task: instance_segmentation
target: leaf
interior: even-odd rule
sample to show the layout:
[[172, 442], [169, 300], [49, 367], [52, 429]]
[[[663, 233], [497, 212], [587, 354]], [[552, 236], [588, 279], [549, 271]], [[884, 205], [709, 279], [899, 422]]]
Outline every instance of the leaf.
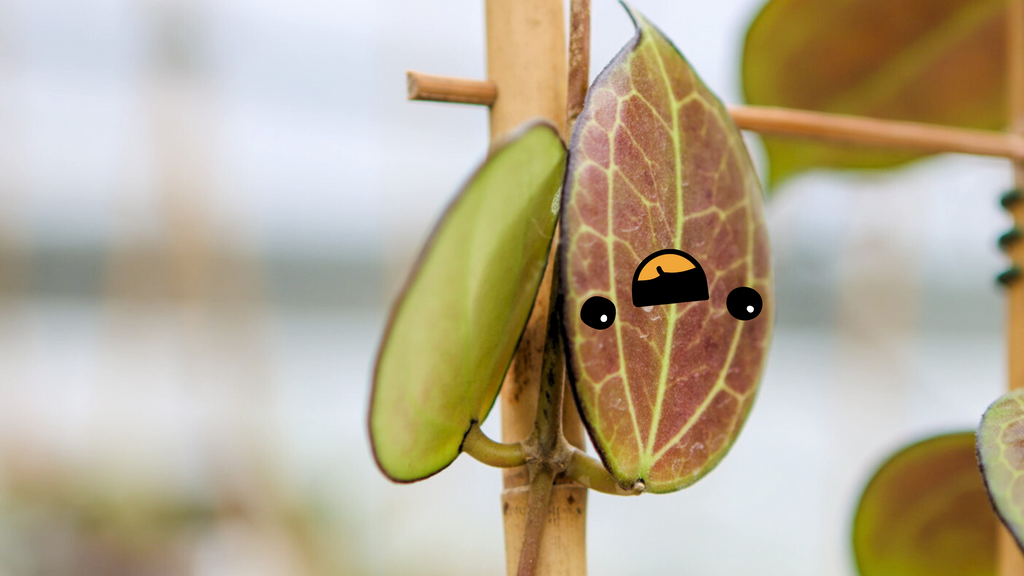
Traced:
[[[842, 0], [825, 2], [818, 0], [770, 0], [747, 32], [742, 64], [742, 79], [746, 100], [751, 104], [783, 107], [957, 126], [967, 128], [1000, 130], [1006, 126], [1006, 17], [1004, 0]], [[813, 168], [888, 168], [925, 155], [920, 153], [766, 137], [764, 141], [770, 161], [770, 183], [774, 186], [794, 174]]]
[[879, 468], [861, 496], [854, 521], [853, 545], [860, 576], [915, 576], [937, 574], [948, 576], [994, 576], [996, 572], [996, 518], [989, 505], [975, 456], [973, 432], [962, 432], [936, 436], [913, 444], [900, 450]]
[[985, 483], [993, 505], [1002, 521], [1010, 530], [1020, 546], [1024, 549], [1024, 390], [1014, 390], [1003, 395], [986, 410], [978, 430], [977, 451]]
[[559, 190], [567, 152], [554, 127], [539, 122], [524, 129], [492, 153], [451, 204], [430, 237], [405, 288], [394, 307], [377, 359], [369, 418], [372, 447], [380, 469], [394, 481], [415, 481], [439, 472], [457, 457], [464, 437], [473, 422], [483, 422], [493, 404], [529, 316], [540, 283], [557, 220]]
[[[759, 183], [738, 130], [720, 102], [701, 82], [674, 46], [640, 14], [630, 9], [638, 33], [595, 80], [573, 133], [562, 216], [564, 319], [570, 375], [586, 426], [606, 466], [625, 489], [641, 480], [650, 492], [670, 492], [692, 484], [712, 469], [732, 445], [750, 409], [762, 370], [772, 324], [773, 293], [769, 249]], [[647, 255], [665, 249], [680, 249], [696, 259], [707, 276], [711, 300], [636, 308], [631, 297], [634, 272]], [[759, 291], [765, 308], [756, 319], [744, 322], [731, 316], [725, 305], [731, 290], [746, 286]], [[593, 316], [589, 325], [580, 317], [583, 304], [593, 297], [608, 298], [617, 310], [608, 329], [592, 328], [606, 303], [588, 308]]]

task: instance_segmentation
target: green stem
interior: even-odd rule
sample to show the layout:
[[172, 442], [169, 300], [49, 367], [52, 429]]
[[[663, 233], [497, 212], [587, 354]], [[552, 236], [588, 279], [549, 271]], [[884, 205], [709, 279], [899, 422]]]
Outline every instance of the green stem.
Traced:
[[480, 424], [474, 421], [463, 442], [462, 450], [480, 462], [491, 466], [503, 468], [511, 468], [525, 465], [527, 460], [521, 443], [507, 444], [494, 441], [487, 437], [480, 428]]
[[628, 496], [641, 494], [645, 488], [642, 482], [638, 482], [629, 490], [623, 488], [617, 483], [609, 472], [600, 461], [577, 449], [573, 448], [572, 455], [568, 467], [565, 472], [566, 476], [575, 482], [595, 491], [613, 495]]

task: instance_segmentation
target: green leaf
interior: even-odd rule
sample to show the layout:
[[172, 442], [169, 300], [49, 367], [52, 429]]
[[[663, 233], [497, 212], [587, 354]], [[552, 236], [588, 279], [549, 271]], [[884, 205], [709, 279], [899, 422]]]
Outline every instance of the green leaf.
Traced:
[[[774, 300], [770, 257], [760, 186], [739, 132], [719, 100], [705, 87], [675, 47], [639, 13], [630, 10], [638, 33], [595, 80], [573, 133], [562, 216], [564, 319], [570, 374], [586, 426], [606, 466], [625, 489], [641, 481], [649, 492], [671, 492], [695, 483], [721, 460], [734, 441], [750, 409], [762, 371], [771, 330]], [[697, 259], [707, 277], [710, 300], [635, 308], [631, 295], [634, 272], [646, 256], [663, 249], [678, 249]], [[753, 321], [739, 321], [728, 312], [726, 302], [731, 290], [741, 287], [756, 288], [763, 300], [763, 311]], [[593, 297], [605, 297], [615, 305], [616, 317], [608, 329], [595, 329], [581, 320], [582, 305]]]
[[566, 160], [565, 146], [552, 126], [538, 122], [495, 149], [454, 200], [432, 234], [404, 290], [393, 309], [377, 361], [369, 418], [372, 448], [380, 469], [394, 481], [415, 481], [439, 472], [458, 456], [462, 441], [473, 422], [483, 422], [494, 402], [528, 318], [539, 286], [558, 217], [559, 190]]
[[945, 576], [994, 576], [996, 572], [996, 518], [989, 504], [977, 465], [972, 431], [935, 436], [903, 448], [882, 465], [868, 484], [859, 502], [854, 522], [853, 545], [860, 576], [919, 576], [941, 574]]
[[[743, 88], [749, 104], [773, 106], [983, 129], [997, 130], [1006, 127], [1006, 17], [1004, 0], [770, 0], [748, 30], [742, 64]], [[888, 168], [925, 155], [919, 153], [768, 137], [764, 139], [770, 162], [770, 184], [776, 184], [797, 173], [814, 168]]]
[[1013, 534], [1018, 543], [1024, 550], [1024, 390], [1016, 390], [1007, 393], [994, 402], [985, 412], [978, 430], [977, 450], [982, 472], [989, 495], [998, 515]]

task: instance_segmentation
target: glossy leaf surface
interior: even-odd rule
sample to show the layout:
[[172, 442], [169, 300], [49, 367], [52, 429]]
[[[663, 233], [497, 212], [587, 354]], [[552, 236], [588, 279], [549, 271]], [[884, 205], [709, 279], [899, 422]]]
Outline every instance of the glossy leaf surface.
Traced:
[[994, 576], [996, 572], [996, 518], [989, 503], [977, 465], [973, 432], [964, 432], [936, 436], [903, 448], [880, 467], [864, 491], [855, 516], [853, 541], [856, 560], [861, 576], [916, 576], [934, 574], [950, 576]]
[[[733, 443], [751, 407], [763, 366], [772, 323], [773, 295], [769, 250], [759, 183], [738, 131], [719, 100], [709, 92], [674, 46], [637, 12], [631, 12], [638, 33], [594, 82], [573, 133], [562, 216], [564, 319], [571, 377], [587, 428], [606, 465], [624, 488], [642, 480], [649, 492], [669, 492], [692, 484], [713, 468]], [[634, 308], [631, 293], [635, 270], [648, 255], [663, 249], [678, 249], [697, 259], [706, 275], [711, 300]], [[754, 287], [764, 299], [764, 309], [756, 319], [744, 322], [732, 317], [725, 306], [729, 292], [741, 286]], [[592, 297], [608, 298], [618, 310], [612, 325], [600, 331], [581, 321], [581, 306]]]
[[558, 215], [558, 193], [564, 170], [566, 152], [563, 144], [552, 126], [538, 123], [496, 148], [455, 199], [435, 229], [391, 315], [376, 366], [369, 421], [373, 452], [382, 471], [396, 481], [416, 481], [439, 471], [456, 459], [463, 439], [473, 421], [483, 421], [492, 406], [528, 318], [542, 277]]
[[1013, 534], [1019, 544], [1024, 542], [1024, 390], [1015, 390], [1002, 396], [987, 409], [982, 419], [978, 432], [977, 450], [986, 486], [997, 513]]
[[[1004, 0], [770, 0], [748, 30], [742, 64], [743, 87], [748, 103], [994, 130], [1006, 127], [1005, 82], [1006, 22]], [[875, 148], [831, 145], [816, 141], [765, 137], [772, 185], [800, 171], [816, 168], [880, 168], [893, 166], [921, 156], [917, 153]]]

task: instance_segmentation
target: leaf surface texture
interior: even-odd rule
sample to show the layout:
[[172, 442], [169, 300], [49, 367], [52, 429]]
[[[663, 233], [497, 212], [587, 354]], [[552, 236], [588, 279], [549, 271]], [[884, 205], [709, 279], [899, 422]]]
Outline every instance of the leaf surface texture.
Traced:
[[[626, 489], [641, 480], [650, 492], [669, 492], [692, 484], [713, 468], [732, 445], [751, 407], [764, 364], [772, 323], [773, 301], [772, 274], [760, 185], [739, 132], [719, 100], [704, 85], [672, 43], [639, 13], [631, 11], [638, 33], [597, 78], [573, 131], [562, 215], [564, 318], [571, 379], [587, 428], [607, 467]], [[706, 274], [710, 300], [634, 308], [630, 292], [635, 270], [644, 258], [662, 249], [680, 249], [698, 260]], [[755, 288], [764, 300], [764, 310], [753, 320], [742, 322], [731, 316], [725, 305], [730, 291], [741, 286]], [[581, 321], [581, 306], [594, 296], [608, 298], [617, 308], [617, 318], [609, 328], [598, 331]]]

